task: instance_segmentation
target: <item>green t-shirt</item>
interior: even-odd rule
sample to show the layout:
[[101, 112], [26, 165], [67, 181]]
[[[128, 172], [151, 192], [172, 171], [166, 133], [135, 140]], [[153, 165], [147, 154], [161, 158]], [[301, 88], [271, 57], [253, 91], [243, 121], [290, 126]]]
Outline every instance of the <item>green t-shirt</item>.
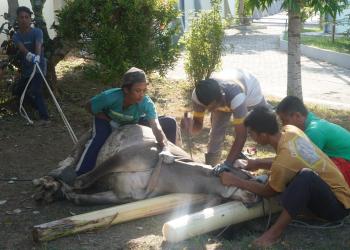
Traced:
[[91, 99], [91, 107], [94, 114], [98, 113], [103, 112], [120, 125], [133, 124], [137, 124], [139, 120], [142, 116], [148, 120], [153, 120], [157, 118], [157, 115], [154, 104], [150, 97], [146, 96], [139, 102], [129, 106], [125, 109], [123, 109], [124, 95], [122, 88], [112, 88], [101, 93], [97, 95]]
[[309, 112], [306, 119], [305, 124], [305, 131], [304, 131], [314, 144], [318, 146], [322, 151], [330, 157], [337, 158], [342, 158], [350, 161], [350, 132], [342, 127], [333, 123], [327, 121], [318, 117], [311, 112]]

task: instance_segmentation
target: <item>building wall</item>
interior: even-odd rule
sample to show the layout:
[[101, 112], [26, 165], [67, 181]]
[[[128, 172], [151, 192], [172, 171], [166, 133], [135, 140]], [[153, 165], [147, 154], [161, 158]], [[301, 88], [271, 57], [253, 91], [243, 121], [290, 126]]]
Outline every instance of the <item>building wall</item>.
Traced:
[[[194, 12], [202, 10], [207, 10], [211, 8], [210, 0], [178, 0], [178, 6], [181, 11], [182, 9], [183, 15], [182, 20], [183, 30], [187, 30], [190, 24], [191, 18]], [[281, 12], [281, 7], [283, 0], [276, 0], [268, 9], [263, 11], [255, 10], [253, 14], [253, 18], [260, 18], [264, 16], [271, 15]], [[223, 0], [221, 5], [222, 15], [228, 14], [236, 18], [235, 7], [237, 0]]]

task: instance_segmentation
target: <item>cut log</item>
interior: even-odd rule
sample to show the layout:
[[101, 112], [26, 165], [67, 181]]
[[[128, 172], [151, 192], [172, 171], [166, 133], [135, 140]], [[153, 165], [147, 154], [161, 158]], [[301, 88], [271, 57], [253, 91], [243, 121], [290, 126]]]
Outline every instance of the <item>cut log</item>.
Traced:
[[208, 202], [212, 197], [208, 195], [200, 194], [171, 194], [140, 201], [129, 203], [91, 212], [61, 219], [43, 224], [34, 226], [32, 231], [33, 235], [33, 239], [35, 242], [44, 241], [49, 241], [61, 237], [81, 232], [95, 229], [133, 220], [146, 217], [160, 214], [183, 207]]
[[162, 230], [163, 234], [163, 239], [168, 242], [173, 243], [177, 242], [215, 230], [230, 225], [235, 224], [257, 218], [269, 213], [270, 211], [273, 213], [280, 211], [282, 209], [274, 199], [269, 201], [266, 200], [248, 209], [242, 202], [234, 201], [219, 205], [214, 207], [208, 208], [196, 213], [183, 216], [167, 222], [163, 226]]

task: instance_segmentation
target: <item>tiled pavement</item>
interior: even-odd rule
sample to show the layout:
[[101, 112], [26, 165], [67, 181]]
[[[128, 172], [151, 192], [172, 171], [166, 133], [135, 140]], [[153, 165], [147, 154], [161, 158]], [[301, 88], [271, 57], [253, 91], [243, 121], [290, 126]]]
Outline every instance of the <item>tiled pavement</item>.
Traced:
[[[232, 67], [245, 68], [255, 75], [259, 79], [264, 95], [282, 97], [286, 95], [287, 75], [287, 53], [279, 49], [279, 37], [284, 30], [283, 20], [278, 20], [282, 23], [280, 25], [265, 23], [254, 23], [251, 27], [242, 29], [232, 29], [226, 30], [225, 44], [232, 44], [234, 47], [233, 51], [228, 49], [222, 59], [222, 69], [214, 75], [229, 78], [229, 72]], [[327, 105], [334, 107], [350, 109], [350, 69], [339, 67], [326, 62], [302, 56], [301, 60], [302, 66], [302, 80], [304, 100], [311, 102]], [[185, 79], [186, 75], [183, 68], [183, 61], [181, 58], [173, 71], [169, 71], [167, 77], [175, 79]]]

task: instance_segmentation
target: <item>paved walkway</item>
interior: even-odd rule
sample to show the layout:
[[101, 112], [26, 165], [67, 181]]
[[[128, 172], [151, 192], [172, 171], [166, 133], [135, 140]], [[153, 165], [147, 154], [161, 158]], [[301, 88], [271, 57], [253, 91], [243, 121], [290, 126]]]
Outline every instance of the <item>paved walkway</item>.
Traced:
[[[245, 29], [232, 29], [226, 30], [225, 44], [229, 47], [229, 43], [234, 46], [233, 51], [228, 50], [222, 59], [222, 70], [213, 74], [216, 76], [229, 78], [230, 74], [230, 69], [234, 67], [247, 69], [257, 77], [261, 83], [262, 89], [265, 95], [270, 96], [283, 97], [286, 95], [287, 83], [287, 53], [279, 49], [279, 37], [285, 29], [284, 22], [285, 14], [272, 16], [268, 18], [275, 18], [280, 24], [270, 24], [271, 19], [262, 20], [261, 23], [254, 23], [252, 26]], [[304, 101], [327, 105], [337, 108], [343, 108], [350, 109], [350, 70], [330, 64], [326, 62], [302, 56], [301, 60], [302, 68], [302, 80]], [[173, 79], [185, 79], [186, 75], [184, 71], [183, 62], [181, 58], [175, 68], [166, 75]]]

